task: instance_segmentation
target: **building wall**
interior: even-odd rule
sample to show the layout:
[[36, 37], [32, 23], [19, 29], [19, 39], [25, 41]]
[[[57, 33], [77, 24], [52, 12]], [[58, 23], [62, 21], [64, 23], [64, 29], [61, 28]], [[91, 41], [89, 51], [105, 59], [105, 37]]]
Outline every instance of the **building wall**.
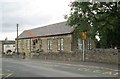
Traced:
[[[63, 51], [71, 51], [71, 46], [72, 38], [71, 40], [72, 36], [71, 34], [68, 35], [55, 36], [45, 37], [37, 38], [36, 37], [37, 42], [34, 46], [33, 40], [36, 40], [34, 39], [36, 38], [33, 39], [32, 38], [26, 39], [20, 39], [18, 40], [18, 44], [19, 52], [21, 53], [25, 52], [27, 56], [30, 55], [31, 50], [32, 51], [39, 50], [37, 49], [42, 50], [45, 52], [58, 52], [58, 39], [62, 38], [63, 40]], [[48, 50], [48, 39], [50, 39], [52, 41], [51, 50]], [[40, 45], [40, 40], [42, 40], [42, 48]]]
[[78, 46], [79, 42], [78, 44], [78, 37], [75, 32], [73, 32], [72, 37], [72, 51], [75, 51], [73, 50], [79, 49]]
[[[18, 41], [18, 50], [19, 48], [18, 52], [22, 54], [25, 53], [26, 53], [27, 56], [31, 55], [30, 54], [30, 40], [32, 39], [21, 39], [19, 40]], [[16, 42], [16, 47], [17, 45], [17, 40]]]
[[5, 52], [5, 53], [9, 50], [13, 51], [11, 52], [15, 51], [15, 44], [5, 44], [3, 45], [4, 49], [3, 52]]
[[[27, 56], [30, 56], [31, 52], [31, 51], [42, 50], [44, 51], [42, 52], [59, 52], [58, 47], [58, 39], [62, 38], [63, 40], [63, 49], [62, 51], [68, 52], [78, 50], [82, 50], [82, 45], [83, 47], [82, 43], [82, 39], [78, 39], [76, 35], [74, 34], [70, 34], [66, 35], [53, 36], [45, 37], [34, 38], [24, 39], [19, 39], [18, 44], [20, 54], [21, 53], [25, 52]], [[93, 40], [86, 39], [85, 42], [85, 50], [95, 48], [95, 45]], [[52, 41], [51, 45], [51, 49], [49, 51], [48, 48], [48, 40], [51, 40]], [[33, 40], [37, 40], [35, 45], [34, 46]], [[42, 47], [40, 44], [40, 40], [42, 40]]]
[[2, 53], [2, 42], [0, 42], [0, 56]]
[[85, 41], [85, 48], [87, 49], [91, 49], [95, 48], [95, 41], [89, 38], [88, 37]]
[[[43, 51], [48, 52], [58, 52], [58, 39], [62, 38], [63, 40], [63, 51], [71, 51], [71, 35], [64, 35], [62, 36], [47, 37], [44, 37], [40, 39], [43, 40], [42, 45], [43, 45], [41, 49], [43, 49]], [[48, 48], [48, 46], [47, 44], [48, 40], [47, 42], [48, 39], [52, 40], [51, 50], [46, 49]]]
[[[78, 50], [82, 50], [83, 48], [83, 42], [82, 37], [76, 35], [78, 34], [74, 33], [72, 35], [72, 49], [73, 51]], [[95, 45], [94, 40], [93, 40], [89, 38], [87, 36], [85, 41], [84, 39], [84, 46], [85, 50], [91, 49], [95, 48]]]

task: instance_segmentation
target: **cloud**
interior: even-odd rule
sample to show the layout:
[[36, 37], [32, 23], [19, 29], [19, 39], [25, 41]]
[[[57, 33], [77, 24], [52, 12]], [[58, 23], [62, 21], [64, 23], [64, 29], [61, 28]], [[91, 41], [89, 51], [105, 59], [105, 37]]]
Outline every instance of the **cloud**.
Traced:
[[[15, 40], [16, 36], [17, 38], [17, 33], [15, 32], [1, 32], [3, 33], [0, 32], [2, 35], [0, 35], [0, 40], [4, 40], [7, 36], [8, 40]], [[20, 30], [19, 35], [21, 32]]]
[[50, 24], [58, 22], [64, 21], [64, 15], [69, 13], [70, 7], [68, 6], [71, 0], [1, 0], [0, 3], [2, 3], [1, 7], [0, 8], [1, 10], [2, 8], [2, 14], [0, 16], [2, 19], [2, 32], [5, 33], [16, 32], [16, 24], [19, 24], [19, 31], [21, 31], [25, 30], [25, 27], [28, 26], [30, 27], [28, 28], [35, 28], [39, 26], [39, 27], [41, 26]]

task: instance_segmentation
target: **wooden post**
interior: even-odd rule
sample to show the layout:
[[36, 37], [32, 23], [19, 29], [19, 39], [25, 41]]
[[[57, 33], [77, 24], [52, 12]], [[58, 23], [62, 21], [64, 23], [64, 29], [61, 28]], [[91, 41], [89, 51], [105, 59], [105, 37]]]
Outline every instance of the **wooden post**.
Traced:
[[18, 23], [17, 25], [17, 53], [19, 56], [19, 52], [18, 49], [19, 51], [18, 46]]

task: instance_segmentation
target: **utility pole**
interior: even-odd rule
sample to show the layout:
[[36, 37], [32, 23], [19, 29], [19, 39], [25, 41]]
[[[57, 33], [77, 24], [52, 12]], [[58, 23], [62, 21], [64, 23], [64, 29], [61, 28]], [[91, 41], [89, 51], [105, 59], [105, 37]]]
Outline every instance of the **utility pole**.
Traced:
[[17, 26], [17, 55], [19, 55], [18, 46], [18, 23]]

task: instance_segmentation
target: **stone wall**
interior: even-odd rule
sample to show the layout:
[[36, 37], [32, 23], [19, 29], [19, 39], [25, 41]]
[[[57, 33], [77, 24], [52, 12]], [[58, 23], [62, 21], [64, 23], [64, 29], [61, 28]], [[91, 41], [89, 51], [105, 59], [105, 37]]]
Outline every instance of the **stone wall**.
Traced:
[[89, 51], [91, 50], [87, 51], [86, 50], [85, 60], [88, 61], [92, 62], [90, 61], [95, 62], [107, 63], [114, 64], [118, 64], [119, 63], [120, 64], [119, 60], [118, 62], [119, 58], [118, 60], [119, 57], [118, 56], [120, 55], [120, 51], [119, 53], [118, 50], [112, 49], [92, 49], [94, 50]]
[[[35, 47], [34, 49], [33, 42], [32, 38], [24, 39], [19, 39], [18, 42], [19, 53], [23, 54], [21, 53], [25, 52], [28, 57], [29, 55], [32, 51], [35, 51], [39, 49], [44, 51], [45, 52], [59, 52], [58, 47], [58, 39], [62, 38], [63, 40], [63, 50], [67, 51], [71, 51], [71, 47], [72, 35], [70, 34], [66, 34], [68, 35], [61, 35], [55, 36], [43, 37], [39, 37], [37, 38], [37, 42], [35, 46]], [[48, 50], [48, 39], [50, 39], [52, 43], [51, 48], [52, 49]], [[40, 48], [40, 40], [42, 40], [42, 45]]]
[[[120, 55], [120, 52], [118, 50], [110, 49], [92, 49], [94, 50], [89, 50], [85, 51], [85, 61], [90, 62], [98, 62], [103, 63], [116, 64], [120, 64], [120, 62], [117, 61], [120, 59], [118, 56]], [[62, 51], [58, 53], [53, 52], [49, 53], [41, 52], [39, 56], [34, 56], [31, 58], [38, 58], [48, 60], [58, 60], [62, 61], [60, 60], [65, 61], [82, 61], [83, 58], [81, 57], [83, 56], [82, 51], [78, 50], [77, 50], [73, 52], [68, 52]]]

